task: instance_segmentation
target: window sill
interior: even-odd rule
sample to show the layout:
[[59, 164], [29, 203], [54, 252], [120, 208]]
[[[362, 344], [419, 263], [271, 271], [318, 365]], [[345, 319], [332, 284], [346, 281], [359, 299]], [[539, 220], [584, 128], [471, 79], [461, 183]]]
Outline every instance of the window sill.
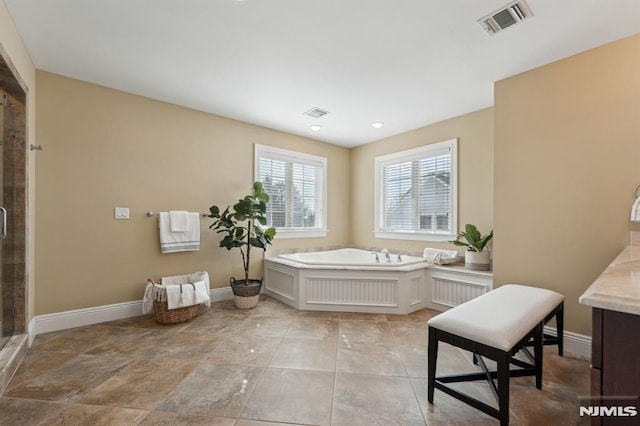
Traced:
[[457, 234], [429, 234], [413, 232], [393, 232], [375, 231], [373, 235], [377, 238], [385, 239], [408, 240], [424, 241], [437, 242], [448, 242], [456, 239]]
[[278, 230], [276, 227], [276, 239], [284, 239], [307, 238], [322, 238], [327, 236], [327, 230], [294, 231], [290, 230]]

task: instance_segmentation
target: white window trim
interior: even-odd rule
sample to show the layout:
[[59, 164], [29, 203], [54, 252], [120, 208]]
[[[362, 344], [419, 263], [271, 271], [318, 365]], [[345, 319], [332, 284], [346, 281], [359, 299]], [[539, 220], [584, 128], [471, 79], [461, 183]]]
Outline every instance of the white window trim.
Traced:
[[[431, 144], [374, 158], [375, 160], [375, 224], [374, 235], [376, 238], [440, 242], [450, 241], [455, 239], [457, 235], [457, 213], [457, 139], [451, 139], [445, 141]], [[381, 185], [381, 168], [387, 164], [392, 164], [403, 161], [409, 161], [433, 155], [438, 151], [445, 151], [451, 150], [451, 178], [452, 196], [452, 233], [447, 232], [427, 231], [393, 231], [383, 230], [381, 226], [383, 222], [383, 212], [380, 204], [383, 197]]]
[[259, 144], [255, 144], [254, 171], [254, 181], [259, 180], [259, 160], [265, 153], [273, 155], [280, 159], [301, 164], [306, 164], [316, 166], [321, 163], [321, 190], [320, 192], [322, 199], [319, 207], [322, 220], [321, 226], [317, 228], [302, 229], [276, 228], [277, 234], [277, 238], [282, 239], [307, 238], [317, 238], [326, 237], [328, 232], [327, 227], [327, 158], [310, 154], [293, 151]]

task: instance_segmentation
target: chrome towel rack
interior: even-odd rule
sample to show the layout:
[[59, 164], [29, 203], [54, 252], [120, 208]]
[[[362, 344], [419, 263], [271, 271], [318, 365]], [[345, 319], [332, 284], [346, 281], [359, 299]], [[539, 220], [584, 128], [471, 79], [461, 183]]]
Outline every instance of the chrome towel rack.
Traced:
[[[161, 213], [155, 213], [151, 211], [150, 211], [146, 213], [146, 216], [149, 217], [156, 216], [160, 214]], [[209, 213], [201, 213], [199, 214], [203, 217], [208, 217], [209, 215]]]

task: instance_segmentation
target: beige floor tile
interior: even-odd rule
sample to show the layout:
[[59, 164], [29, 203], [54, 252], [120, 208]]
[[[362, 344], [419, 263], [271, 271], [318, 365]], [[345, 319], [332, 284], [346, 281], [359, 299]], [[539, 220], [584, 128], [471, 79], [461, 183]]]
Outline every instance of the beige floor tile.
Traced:
[[293, 338], [320, 339], [337, 341], [338, 336], [338, 329], [339, 321], [327, 319], [307, 318], [296, 318], [293, 321], [285, 336]]
[[396, 345], [396, 349], [400, 355], [408, 376], [416, 378], [427, 378], [427, 347], [422, 345]]
[[142, 315], [144, 316], [139, 316], [128, 318], [102, 323], [106, 326], [121, 327], [131, 327], [147, 329], [153, 329], [160, 330], [164, 332], [171, 332], [176, 333], [187, 327], [199, 317], [197, 317], [189, 321], [173, 324], [163, 324], [159, 323], [155, 320], [153, 315]]
[[259, 315], [254, 315], [242, 321], [237, 331], [237, 334], [266, 337], [283, 337], [289, 329], [292, 323], [292, 318], [288, 317], [265, 316]]
[[[38, 336], [0, 401], [0, 425], [21, 426], [60, 424], [159, 425], [199, 425], [246, 426], [330, 424], [334, 426], [415, 424], [446, 425], [496, 425], [496, 420], [437, 390], [434, 405], [426, 402], [426, 322], [436, 312], [424, 309], [408, 315], [342, 314], [337, 312], [297, 311], [263, 294], [257, 308], [245, 310], [236, 309], [232, 300], [214, 303], [189, 322], [170, 325], [158, 325], [151, 316], [142, 316]], [[543, 389], [537, 391], [533, 377], [511, 378], [511, 424], [515, 426], [546, 424], [588, 424], [588, 418], [578, 417], [579, 395], [589, 394], [589, 360], [557, 356], [557, 347], [545, 347]], [[440, 344], [437, 370], [439, 375], [478, 371], [471, 361], [471, 354], [446, 344]], [[457, 388], [493, 405], [495, 401], [486, 382], [455, 384]]]
[[235, 426], [303, 426], [305, 425], [301, 425], [292, 423], [265, 422], [252, 420], [240, 419], [235, 423]]
[[70, 402], [77, 400], [131, 363], [131, 359], [113, 356], [107, 358], [99, 356], [85, 355], [78, 355], [56, 368], [25, 382], [25, 383], [6, 392], [5, 395], [23, 398]]
[[3, 396], [0, 400], [0, 425], [12, 425], [17, 426], [46, 424], [47, 420], [57, 415], [65, 408], [65, 404], [30, 399], [12, 398]]
[[235, 315], [234, 313], [221, 311], [212, 311], [210, 314], [204, 315], [200, 318], [194, 321], [184, 329], [184, 331], [218, 336], [223, 335], [232, 335], [236, 333], [239, 327], [241, 327], [242, 321], [250, 317], [246, 315]]
[[257, 307], [251, 310], [252, 315], [268, 316], [277, 317], [288, 317], [297, 316], [297, 310], [275, 299], [266, 296], [262, 296]]
[[343, 373], [336, 373], [335, 392], [332, 421], [336, 425], [373, 425], [396, 426], [424, 425], [425, 421], [421, 412], [410, 382], [408, 378], [364, 375]]
[[406, 377], [407, 375], [401, 357], [394, 344], [389, 344], [370, 342], [349, 342], [351, 343], [340, 342], [337, 356], [336, 371], [341, 372], [376, 375], [399, 376]]
[[331, 404], [334, 380], [334, 373], [330, 372], [308, 371], [267, 368], [241, 413], [240, 418], [247, 419], [287, 423], [294, 423], [320, 425], [329, 425], [331, 420]]
[[183, 331], [170, 337], [160, 345], [153, 350], [147, 353], [146, 357], [153, 359], [163, 359], [193, 361], [200, 361], [206, 358], [211, 352], [215, 345], [215, 341], [210, 334], [185, 331]]
[[345, 342], [378, 342], [382, 343], [387, 342], [393, 342], [391, 331], [387, 322], [377, 321], [345, 320], [341, 320], [339, 326], [339, 340]]
[[127, 425], [137, 425], [148, 413], [149, 411], [132, 409], [76, 404], [69, 404], [60, 412], [47, 420], [46, 425], [51, 426], [87, 425], [98, 426]]
[[127, 332], [126, 329], [115, 327], [110, 327], [98, 325], [97, 326], [78, 328], [62, 332], [48, 333], [48, 335], [38, 336], [31, 347], [35, 350], [39, 350], [61, 352], [84, 353], [101, 344], [113, 338], [118, 338]]
[[230, 418], [207, 416], [182, 415], [177, 413], [171, 412], [153, 411], [146, 416], [143, 421], [138, 424], [138, 426], [232, 426], [237, 425], [235, 418]]
[[154, 408], [161, 402], [166, 399], [167, 395], [196, 367], [197, 363], [188, 361], [154, 360], [139, 360], [132, 363], [78, 400], [79, 403], [142, 409], [150, 410]]
[[240, 365], [258, 367], [266, 367], [281, 341], [281, 337], [267, 337], [236, 334], [238, 335], [226, 335], [212, 338], [213, 347], [210, 353], [202, 362], [231, 365]]
[[130, 357], [144, 357], [151, 353], [171, 336], [160, 330], [153, 330], [137, 328], [120, 328], [121, 332], [117, 335], [106, 339], [85, 353], [93, 355], [109, 356], [114, 355]]
[[394, 342], [404, 344], [410, 344], [427, 345], [427, 328], [426, 323], [418, 322], [412, 322], [408, 321], [406, 322], [397, 321], [389, 323]]
[[28, 351], [6, 390], [7, 391], [21, 386], [38, 376], [55, 369], [77, 356], [77, 354], [56, 352], [29, 350]]
[[437, 314], [437, 312], [432, 310], [426, 309], [421, 309], [406, 315], [401, 315], [387, 314], [386, 317], [389, 322], [414, 322], [426, 324], [427, 321]]
[[252, 367], [209, 364], [200, 364], [192, 372], [157, 409], [164, 411], [171, 411], [186, 415], [231, 417], [237, 417], [256, 384], [262, 373], [262, 369]]
[[288, 338], [283, 338], [268, 367], [281, 368], [285, 368], [305, 370], [335, 371], [336, 365], [337, 341], [333, 340], [326, 340], [295, 338]]
[[296, 311], [294, 314], [295, 317], [308, 318], [313, 318], [333, 320], [340, 320], [341, 314], [340, 312], [336, 312], [314, 311]]
[[350, 312], [343, 312], [340, 316], [340, 320], [349, 320], [372, 321], [387, 321], [387, 316], [384, 314], [362, 313]]
[[433, 404], [428, 403], [427, 396], [427, 380], [423, 379], [410, 379], [421, 409], [428, 425], [475, 426], [495, 426], [497, 423], [496, 419], [480, 411], [475, 409], [464, 403], [438, 390], [435, 391]]

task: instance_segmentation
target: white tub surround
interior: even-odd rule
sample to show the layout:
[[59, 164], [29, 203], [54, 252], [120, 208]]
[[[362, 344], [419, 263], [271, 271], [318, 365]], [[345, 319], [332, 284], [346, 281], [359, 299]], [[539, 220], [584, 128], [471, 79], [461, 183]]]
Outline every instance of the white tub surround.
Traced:
[[428, 301], [426, 306], [432, 309], [443, 311], [475, 298], [492, 290], [493, 279], [491, 271], [483, 271], [471, 270], [461, 265], [439, 266], [433, 265], [428, 268], [428, 279], [427, 283], [428, 297]]
[[[406, 314], [427, 307], [444, 310], [470, 299], [491, 289], [491, 273], [464, 270], [464, 266], [450, 266], [432, 267], [421, 257], [394, 254], [356, 249], [341, 249], [322, 252], [285, 254], [265, 258], [265, 269], [264, 292], [286, 304], [301, 310]], [[435, 295], [437, 302], [432, 301]]]

